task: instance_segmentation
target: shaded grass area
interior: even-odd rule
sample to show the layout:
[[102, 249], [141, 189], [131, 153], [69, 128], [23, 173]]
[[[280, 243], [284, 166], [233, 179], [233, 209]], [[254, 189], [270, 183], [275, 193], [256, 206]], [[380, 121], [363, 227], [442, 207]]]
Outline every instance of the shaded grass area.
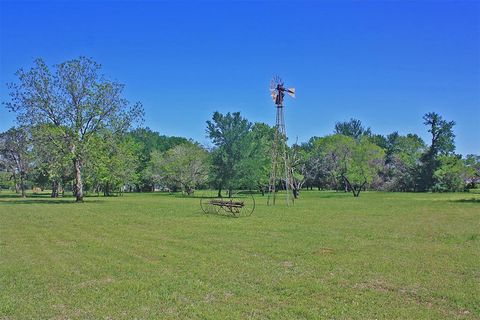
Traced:
[[72, 202], [73, 198], [53, 199], [41, 196], [24, 199], [3, 194], [0, 198], [0, 318], [13, 319], [40, 318], [71, 318], [154, 319], [158, 318], [229, 319], [374, 319], [480, 319], [480, 196], [469, 194], [362, 193], [359, 199], [345, 193], [304, 191], [295, 206], [266, 207], [266, 197], [257, 196], [257, 209], [251, 217], [237, 219], [201, 213], [199, 199], [159, 193], [145, 194], [126, 194], [122, 197], [104, 198], [87, 198], [83, 205]]

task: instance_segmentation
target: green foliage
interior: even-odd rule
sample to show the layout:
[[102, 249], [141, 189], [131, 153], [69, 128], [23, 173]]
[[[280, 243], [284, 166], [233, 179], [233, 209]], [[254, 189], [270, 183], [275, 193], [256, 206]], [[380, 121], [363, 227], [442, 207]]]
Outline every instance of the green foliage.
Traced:
[[480, 185], [480, 156], [478, 155], [468, 154], [464, 160], [465, 164], [464, 180], [467, 188], [475, 188], [475, 186]]
[[248, 135], [247, 140], [249, 141], [245, 152], [250, 155], [243, 160], [242, 162], [240, 171], [245, 173], [240, 176], [239, 186], [246, 189], [254, 189], [258, 188], [262, 193], [268, 190], [269, 179], [271, 167], [271, 155], [272, 145], [274, 137], [275, 129], [263, 123], [254, 123]]
[[6, 171], [0, 171], [0, 190], [5, 189], [14, 189], [15, 186], [10, 173]]
[[409, 134], [405, 136], [400, 135], [396, 132], [395, 132], [387, 136], [387, 145], [385, 159], [386, 166], [385, 173], [385, 177], [386, 181], [384, 189], [392, 191], [416, 191], [417, 187], [418, 177], [420, 170], [419, 166], [421, 155], [425, 152], [426, 146], [422, 139], [418, 136], [414, 134]]
[[372, 135], [368, 136], [369, 141], [376, 145], [385, 150], [386, 149], [388, 148], [388, 141], [386, 137], [380, 134], [370, 134]]
[[352, 118], [348, 121], [342, 122], [337, 122], [335, 125], [335, 131], [334, 129], [335, 134], [339, 134], [354, 138], [355, 140], [359, 140], [361, 137], [368, 136], [366, 137], [371, 136], [371, 129], [369, 128], [365, 128], [360, 120]]
[[16, 191], [21, 191], [22, 198], [26, 196], [27, 180], [32, 168], [31, 163], [30, 132], [24, 127], [17, 128], [13, 127], [6, 131], [7, 132], [0, 133], [0, 166], [10, 173], [13, 179]]
[[180, 187], [183, 192], [189, 195], [193, 194], [196, 187], [207, 182], [209, 170], [208, 156], [207, 152], [197, 144], [189, 143], [185, 143], [176, 146], [163, 153], [156, 150], [152, 152], [150, 170], [157, 183], [167, 186]]
[[311, 144], [301, 144], [303, 145], [294, 144], [290, 149], [290, 164], [292, 172], [292, 184], [291, 188], [293, 192], [294, 197], [297, 198], [300, 191], [306, 182], [315, 180], [318, 174], [319, 165], [320, 161], [311, 150]]
[[384, 152], [380, 147], [369, 141], [369, 137], [364, 137], [357, 141], [352, 137], [339, 134], [335, 134], [314, 140], [314, 147], [319, 156], [324, 160], [322, 164], [322, 170], [328, 172], [333, 181], [337, 186], [344, 181], [345, 187], [351, 190], [355, 197], [359, 195], [360, 191], [376, 177], [383, 166]]
[[138, 191], [143, 190], [151, 191], [155, 178], [150, 169], [151, 155], [154, 152], [162, 153], [176, 146], [183, 144], [188, 143], [188, 139], [181, 137], [172, 137], [161, 135], [157, 132], [151, 130], [151, 129], [147, 127], [145, 128], [138, 128], [130, 132], [129, 134], [139, 146], [137, 153], [138, 161], [139, 165], [136, 169], [136, 173], [139, 179], [135, 189]]
[[112, 133], [105, 131], [91, 139], [86, 156], [87, 164], [84, 169], [86, 176], [86, 183], [90, 190], [98, 192], [102, 190], [105, 195], [110, 195], [113, 191], [122, 193], [124, 186], [133, 185], [137, 182], [138, 177], [135, 170], [138, 166], [138, 159], [136, 156], [139, 146], [130, 136], [112, 135]]
[[428, 132], [431, 132], [432, 138], [430, 148], [430, 152], [435, 155], [439, 154], [443, 155], [447, 155], [453, 153], [455, 149], [455, 145], [454, 141], [455, 135], [453, 132], [454, 121], [447, 121], [443, 119], [440, 115], [434, 112], [431, 112], [424, 115], [424, 124], [429, 127]]
[[439, 157], [439, 161], [440, 165], [434, 174], [434, 184], [431, 190], [435, 192], [460, 191], [464, 191], [464, 181], [462, 178], [466, 170], [465, 164], [460, 157], [456, 156], [450, 156], [444, 155]]
[[[100, 66], [92, 60], [82, 57], [59, 64], [51, 70], [40, 58], [30, 70], [18, 72], [19, 82], [10, 85], [12, 99], [5, 106], [16, 113], [28, 132], [28, 141], [9, 145], [25, 148], [24, 156], [8, 160], [7, 149], [0, 150], [0, 170], [9, 172], [12, 181], [3, 179], [2, 185], [13, 185], [18, 191], [31, 185], [52, 189], [52, 197], [56, 197], [68, 188], [76, 194], [79, 201], [83, 198], [83, 189], [108, 195], [112, 192], [133, 191], [153, 191], [156, 185], [191, 193], [197, 188], [213, 186], [218, 190], [257, 189], [263, 193], [267, 190], [271, 168], [271, 151], [275, 129], [263, 123], [251, 123], [237, 112], [224, 114], [216, 112], [207, 124], [207, 134], [215, 147], [207, 151], [187, 138], [164, 136], [148, 128], [139, 128], [126, 133], [130, 125], [142, 115], [140, 104], [131, 106], [122, 96], [123, 85], [109, 80], [99, 74]], [[423, 118], [433, 139], [428, 147], [417, 134], [399, 135], [397, 131], [386, 136], [375, 134], [356, 119], [336, 123], [334, 135], [312, 138], [306, 143], [293, 145], [287, 149], [292, 179], [291, 186], [295, 196], [304, 186], [350, 191], [357, 197], [362, 189], [395, 191], [455, 191], [477, 187], [480, 182], [480, 156], [469, 155], [464, 159], [454, 156], [454, 121], [448, 122], [436, 113], [428, 113]], [[2, 132], [3, 142], [13, 131]], [[190, 165], [200, 169], [196, 179], [195, 170]], [[23, 159], [19, 165], [15, 159]]]
[[66, 150], [62, 142], [63, 138], [63, 130], [52, 124], [36, 125], [31, 129], [33, 146], [34, 162], [36, 173], [35, 184], [44, 188], [52, 188], [51, 197], [57, 197], [64, 188], [68, 181], [73, 180], [73, 157], [72, 153]]
[[252, 174], [251, 168], [255, 168], [256, 164], [252, 160], [255, 156], [256, 145], [253, 140], [254, 136], [251, 132], [252, 124], [244, 118], [242, 118], [239, 112], [223, 114], [216, 112], [212, 116], [212, 121], [207, 121], [207, 132], [208, 136], [216, 147], [212, 151], [212, 182], [220, 193], [222, 189], [230, 190], [238, 188], [245, 187], [253, 183], [257, 179], [256, 174]]
[[140, 103], [131, 105], [123, 96], [124, 85], [108, 79], [100, 73], [101, 66], [90, 58], [80, 57], [57, 64], [51, 70], [42, 59], [36, 59], [33, 67], [28, 70], [20, 69], [16, 73], [18, 81], [9, 85], [11, 100], [5, 103], [8, 109], [17, 113], [17, 121], [30, 128], [48, 126], [56, 127], [57, 131], [51, 140], [61, 136], [62, 154], [70, 153], [72, 158], [72, 168], [75, 173], [75, 192], [78, 203], [83, 200], [83, 189], [82, 168], [85, 163], [86, 156], [85, 152], [90, 147], [91, 139], [95, 139], [95, 134], [105, 131], [116, 133], [125, 131], [135, 122], [143, 117], [143, 109]]
[[135, 187], [135, 191], [151, 191], [153, 183], [156, 181], [150, 169], [151, 154], [154, 152], [162, 153], [172, 148], [181, 144], [188, 143], [188, 139], [181, 137], [169, 137], [164, 135], [160, 135], [158, 132], [154, 131], [147, 127], [148, 128], [138, 128], [130, 132], [129, 134], [139, 146], [137, 152], [137, 156], [140, 165], [137, 168], [136, 173], [138, 177], [138, 182]]
[[424, 124], [429, 128], [428, 130], [431, 134], [431, 144], [426, 152], [421, 157], [422, 166], [418, 181], [419, 189], [424, 191], [432, 189], [435, 183], [435, 173], [441, 164], [438, 158], [439, 154], [445, 156], [450, 155], [454, 152], [455, 148], [454, 140], [455, 136], [453, 132], [454, 121], [447, 122], [437, 113], [432, 112], [424, 115]]

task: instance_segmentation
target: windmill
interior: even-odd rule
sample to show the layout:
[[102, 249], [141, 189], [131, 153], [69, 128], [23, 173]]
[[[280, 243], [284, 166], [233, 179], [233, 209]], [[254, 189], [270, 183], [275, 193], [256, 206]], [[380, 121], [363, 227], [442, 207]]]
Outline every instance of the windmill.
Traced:
[[294, 98], [295, 96], [295, 88], [285, 88], [283, 80], [278, 76], [274, 76], [270, 83], [270, 88], [271, 96], [276, 106], [276, 120], [274, 140], [272, 147], [271, 172], [269, 183], [269, 191], [267, 203], [270, 206], [270, 197], [272, 197], [272, 204], [275, 205], [276, 189], [277, 183], [283, 180], [286, 193], [286, 200], [287, 206], [290, 202], [291, 170], [288, 158], [287, 147], [287, 139], [285, 127], [283, 102], [285, 94], [286, 93]]

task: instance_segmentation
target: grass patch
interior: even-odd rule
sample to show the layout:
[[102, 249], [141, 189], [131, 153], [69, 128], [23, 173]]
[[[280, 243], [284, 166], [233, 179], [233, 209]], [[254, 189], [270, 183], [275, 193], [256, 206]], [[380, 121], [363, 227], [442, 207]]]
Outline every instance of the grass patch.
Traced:
[[324, 319], [478, 319], [480, 315], [480, 236], [480, 213], [477, 196], [473, 201], [463, 201], [465, 194], [362, 193], [359, 199], [345, 193], [304, 191], [295, 206], [266, 206], [266, 197], [257, 196], [257, 208], [251, 217], [237, 219], [201, 213], [199, 199], [159, 193], [131, 194], [113, 198], [87, 197], [84, 204], [74, 204], [73, 198], [51, 199], [39, 196], [23, 199], [3, 193], [0, 199], [0, 319], [55, 318], [83, 319], [87, 318], [138, 319], [173, 318], [204, 319]]

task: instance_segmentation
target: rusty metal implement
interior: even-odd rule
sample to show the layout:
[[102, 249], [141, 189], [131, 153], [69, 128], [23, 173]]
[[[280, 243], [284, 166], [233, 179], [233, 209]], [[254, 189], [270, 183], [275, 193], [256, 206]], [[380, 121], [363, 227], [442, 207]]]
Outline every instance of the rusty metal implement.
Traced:
[[230, 215], [234, 217], [249, 216], [252, 214], [255, 209], [255, 200], [252, 194], [246, 193], [237, 192], [226, 198], [218, 197], [207, 197], [201, 198], [200, 204], [202, 209], [204, 213], [209, 214], [226, 214]]

